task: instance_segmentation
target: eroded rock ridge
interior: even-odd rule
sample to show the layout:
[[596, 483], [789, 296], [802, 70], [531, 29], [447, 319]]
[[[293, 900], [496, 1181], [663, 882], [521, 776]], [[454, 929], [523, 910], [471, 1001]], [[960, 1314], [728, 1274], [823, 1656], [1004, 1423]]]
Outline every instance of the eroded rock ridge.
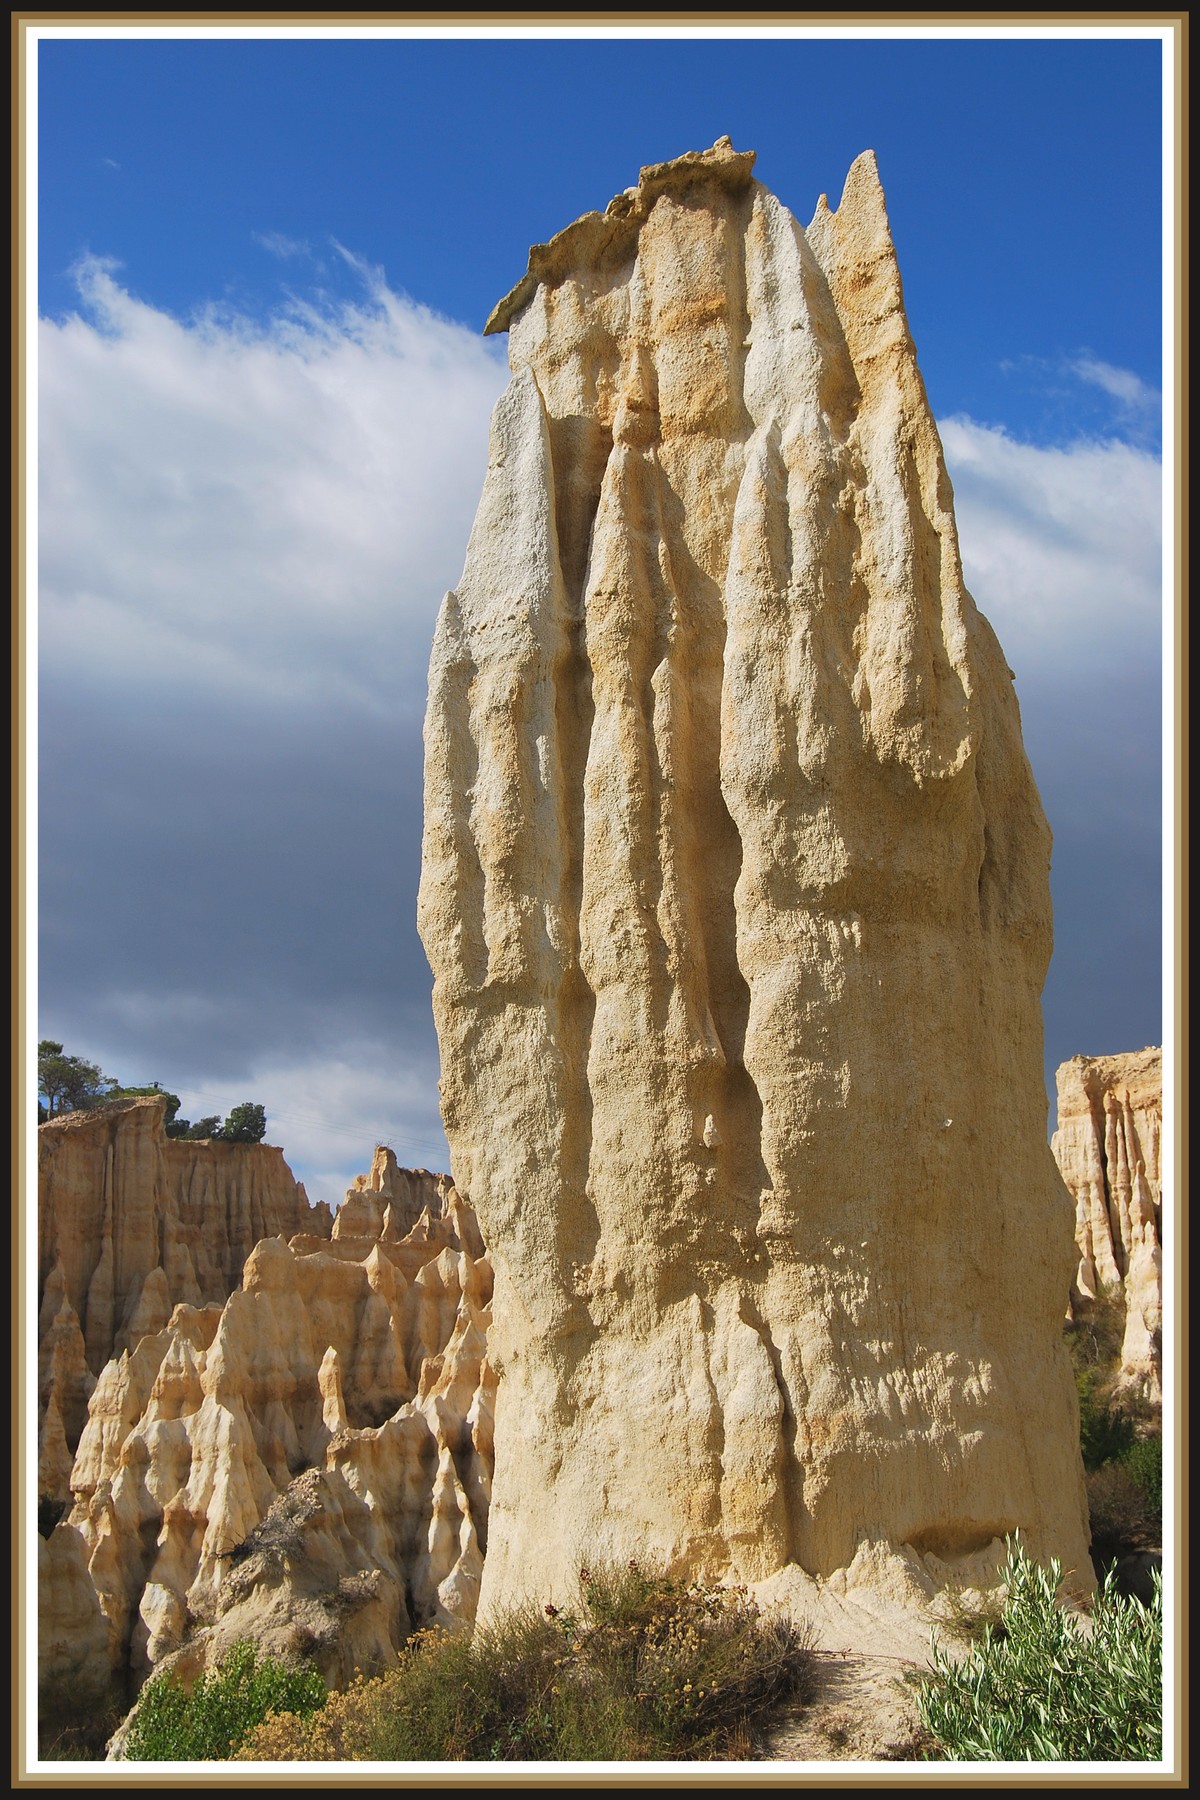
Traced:
[[[335, 1685], [390, 1661], [414, 1625], [474, 1617], [486, 1537], [491, 1475], [493, 1378], [486, 1356], [492, 1273], [472, 1212], [443, 1178], [398, 1168], [392, 1151], [380, 1148], [331, 1223], [326, 1206], [275, 1215], [248, 1207], [254, 1237], [231, 1283], [214, 1298], [167, 1289], [165, 1317], [128, 1297], [118, 1345], [95, 1377], [69, 1473], [69, 1510], [39, 1546], [39, 1670], [42, 1681], [114, 1679], [132, 1693], [150, 1670], [172, 1660], [185, 1677], [245, 1636], [288, 1658], [310, 1656]], [[90, 1136], [98, 1171], [124, 1169], [103, 1212], [109, 1241], [141, 1241], [123, 1212], [149, 1216], [163, 1138], [161, 1102], [115, 1115], [83, 1115], [71, 1130], [78, 1200], [88, 1202], [84, 1150]], [[209, 1187], [198, 1252], [171, 1264], [172, 1274], [225, 1253], [219, 1183]], [[275, 1158], [295, 1191], [278, 1150], [211, 1146], [248, 1166]], [[194, 1182], [209, 1180], [203, 1145], [178, 1145], [196, 1155]]]
[[1120, 1384], [1140, 1389], [1147, 1399], [1161, 1403], [1162, 1349], [1162, 1050], [1150, 1047], [1137, 1052], [1101, 1057], [1074, 1056], [1057, 1070], [1058, 1127], [1051, 1142], [1054, 1154], [1075, 1203], [1075, 1234], [1079, 1258], [1071, 1295], [1073, 1307], [1085, 1310], [1098, 1301], [1118, 1306], [1124, 1318]]
[[166, 1325], [173, 1307], [180, 1302], [199, 1308], [224, 1302], [240, 1281], [244, 1261], [261, 1238], [305, 1232], [329, 1235], [332, 1217], [327, 1204], [312, 1205], [276, 1146], [168, 1139], [164, 1131], [166, 1100], [144, 1097], [116, 1101], [92, 1110], [68, 1113], [39, 1127], [39, 1292], [39, 1495], [52, 1501], [68, 1499], [70, 1470], [95, 1382], [107, 1362]]

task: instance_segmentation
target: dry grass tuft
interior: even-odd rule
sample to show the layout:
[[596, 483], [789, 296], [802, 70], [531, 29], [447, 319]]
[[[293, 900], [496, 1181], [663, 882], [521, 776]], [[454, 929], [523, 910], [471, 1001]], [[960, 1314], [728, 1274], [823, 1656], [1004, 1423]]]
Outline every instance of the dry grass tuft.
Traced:
[[310, 1717], [268, 1718], [237, 1752], [241, 1760], [601, 1761], [748, 1757], [752, 1752], [755, 1721], [782, 1699], [801, 1697], [811, 1683], [812, 1653], [804, 1633], [786, 1621], [764, 1619], [745, 1590], [679, 1581], [632, 1563], [621, 1569], [581, 1570], [579, 1595], [569, 1607], [522, 1607], [468, 1635], [432, 1630], [413, 1637], [394, 1670], [373, 1680], [359, 1682]]

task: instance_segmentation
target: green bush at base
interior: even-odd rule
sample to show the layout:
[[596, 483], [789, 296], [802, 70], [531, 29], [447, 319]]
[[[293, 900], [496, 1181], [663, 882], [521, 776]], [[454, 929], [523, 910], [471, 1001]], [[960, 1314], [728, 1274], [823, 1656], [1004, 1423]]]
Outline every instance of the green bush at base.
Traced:
[[243, 1640], [233, 1646], [216, 1671], [201, 1674], [189, 1693], [168, 1674], [152, 1678], [142, 1691], [124, 1751], [125, 1760], [154, 1761], [225, 1760], [269, 1713], [307, 1714], [322, 1706], [327, 1696], [326, 1684], [314, 1670], [290, 1668], [265, 1655], [260, 1656], [252, 1644]]
[[1090, 1621], [1058, 1605], [1056, 1596], [1063, 1572], [1055, 1561], [1044, 1571], [1017, 1549], [1006, 1571], [1007, 1595], [1001, 1627], [987, 1629], [983, 1639], [960, 1663], [933, 1644], [933, 1674], [922, 1679], [917, 1700], [922, 1722], [948, 1757], [977, 1761], [1137, 1761], [1158, 1759], [1162, 1752], [1162, 1588], [1156, 1575], [1152, 1605], [1119, 1598], [1111, 1575], [1094, 1600]]
[[1122, 1465], [1144, 1494], [1154, 1524], [1161, 1534], [1162, 1488], [1162, 1442], [1160, 1437], [1151, 1436], [1135, 1440], [1120, 1458]]

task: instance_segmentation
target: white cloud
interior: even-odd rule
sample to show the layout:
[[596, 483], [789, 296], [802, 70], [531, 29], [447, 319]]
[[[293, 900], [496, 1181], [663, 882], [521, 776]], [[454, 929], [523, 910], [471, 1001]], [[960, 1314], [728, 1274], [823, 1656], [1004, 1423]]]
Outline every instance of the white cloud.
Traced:
[[1122, 408], [1132, 412], [1155, 412], [1161, 404], [1161, 395], [1158, 390], [1145, 383], [1137, 374], [1090, 355], [1083, 355], [1069, 362], [1070, 370], [1081, 380], [1097, 387], [1117, 401]]
[[376, 1143], [389, 1144], [402, 1166], [426, 1166], [437, 1172], [449, 1171], [449, 1157], [437, 1110], [437, 1062], [396, 1068], [393, 1045], [351, 1039], [340, 1044], [336, 1054], [295, 1063], [268, 1057], [251, 1067], [243, 1082], [245, 1092], [211, 1086], [180, 1090], [183, 1115], [193, 1119], [226, 1111], [244, 1098], [263, 1103], [267, 1114], [267, 1141], [283, 1145], [289, 1165], [305, 1181], [310, 1199], [339, 1204], [355, 1175], [368, 1169]]
[[939, 426], [955, 493], [955, 506], [968, 586], [995, 628], [1018, 678], [1051, 679], [1061, 694], [1101, 676], [1125, 680], [1134, 669], [1158, 668], [1163, 626], [1161, 571], [1162, 471], [1158, 458], [1126, 442], [1085, 440], [1054, 449], [1020, 443], [998, 428], [955, 417]]
[[434, 614], [442, 593], [457, 577], [485, 461], [487, 418], [505, 371], [474, 334], [390, 293], [371, 277], [360, 304], [298, 305], [263, 327], [216, 310], [185, 324], [135, 299], [118, 281], [112, 264], [92, 257], [76, 271], [85, 315], [40, 324], [41, 644], [46, 665], [92, 685], [153, 684], [189, 695], [227, 693], [243, 705], [375, 708], [420, 702]]

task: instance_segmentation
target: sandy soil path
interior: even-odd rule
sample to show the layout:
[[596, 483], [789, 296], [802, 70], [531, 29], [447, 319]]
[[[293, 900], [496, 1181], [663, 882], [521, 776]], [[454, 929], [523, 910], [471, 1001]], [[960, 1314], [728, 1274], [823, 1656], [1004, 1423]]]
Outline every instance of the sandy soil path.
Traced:
[[817, 1651], [816, 1692], [810, 1701], [784, 1708], [766, 1734], [762, 1754], [769, 1759], [805, 1762], [839, 1760], [898, 1761], [919, 1760], [926, 1739], [918, 1718], [912, 1690], [903, 1677], [917, 1665], [897, 1656], [879, 1656]]

